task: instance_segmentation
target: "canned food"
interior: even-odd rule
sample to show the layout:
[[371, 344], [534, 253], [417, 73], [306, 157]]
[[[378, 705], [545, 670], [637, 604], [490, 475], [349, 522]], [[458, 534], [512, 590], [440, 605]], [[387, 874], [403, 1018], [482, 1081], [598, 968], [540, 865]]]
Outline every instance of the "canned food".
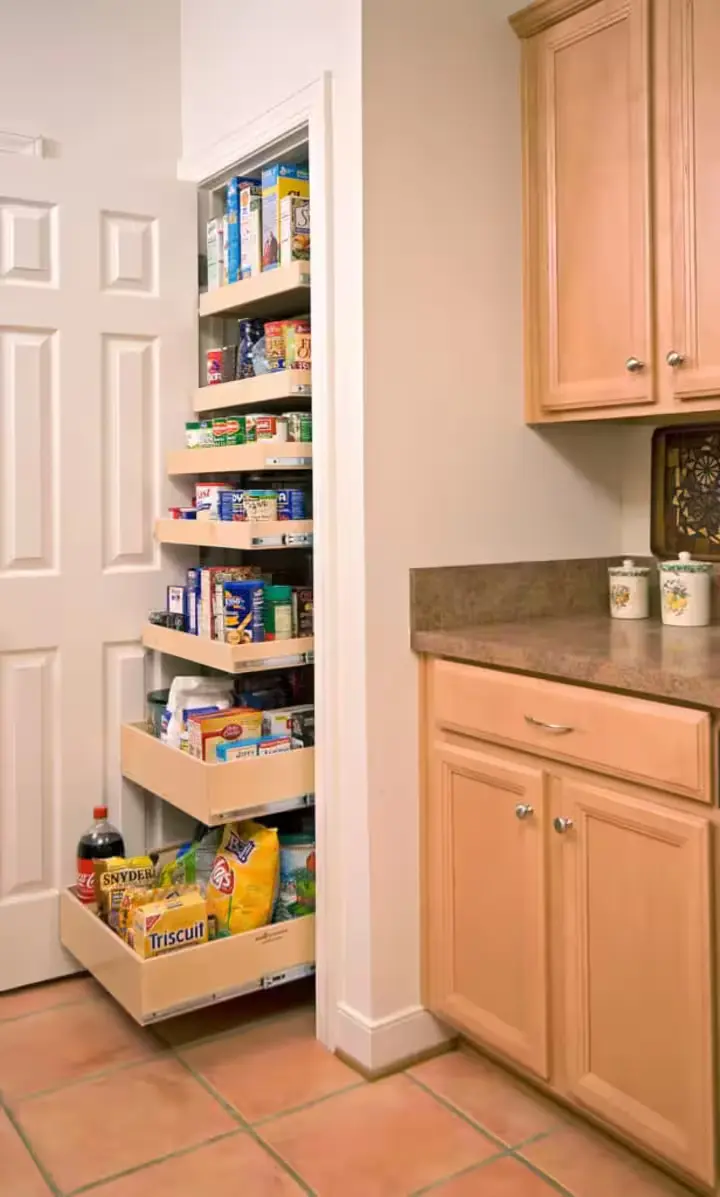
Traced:
[[223, 380], [223, 351], [221, 347], [215, 349], [211, 349], [206, 352], [206, 380], [208, 385], [220, 384]]
[[263, 414], [256, 417], [255, 426], [255, 439], [258, 441], [266, 441], [270, 440], [287, 441], [287, 421], [283, 416], [279, 416]]
[[244, 502], [245, 494], [244, 490], [232, 490], [221, 493], [220, 498], [220, 519], [230, 521], [243, 521], [247, 519]]
[[244, 502], [245, 518], [250, 521], [275, 521], [278, 517], [278, 496], [275, 490], [246, 490], [244, 494]]
[[312, 442], [312, 413], [304, 411], [283, 413], [283, 418], [287, 420], [287, 440], [294, 442]]
[[274, 321], [264, 324], [265, 342], [265, 353], [268, 371], [273, 372], [285, 369], [285, 321]]
[[278, 520], [302, 520], [306, 518], [306, 499], [305, 492], [298, 488], [278, 489], [277, 514]]
[[309, 319], [291, 319], [284, 322], [285, 326], [285, 357], [287, 369], [311, 371], [311, 325]]

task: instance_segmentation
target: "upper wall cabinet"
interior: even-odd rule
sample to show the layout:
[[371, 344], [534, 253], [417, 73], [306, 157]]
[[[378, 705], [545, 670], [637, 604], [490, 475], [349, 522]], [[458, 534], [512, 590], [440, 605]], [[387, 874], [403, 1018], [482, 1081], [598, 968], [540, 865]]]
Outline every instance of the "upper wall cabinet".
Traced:
[[540, 0], [511, 19], [523, 43], [523, 106], [525, 174], [525, 295], [526, 419], [532, 423], [649, 416], [658, 420], [670, 414], [720, 411], [720, 219], [716, 200], [720, 190], [720, 7], [717, 0]]

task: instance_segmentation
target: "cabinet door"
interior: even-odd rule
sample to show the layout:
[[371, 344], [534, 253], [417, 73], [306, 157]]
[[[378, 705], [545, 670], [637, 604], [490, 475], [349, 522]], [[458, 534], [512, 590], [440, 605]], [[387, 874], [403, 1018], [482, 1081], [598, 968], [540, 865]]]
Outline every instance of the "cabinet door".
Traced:
[[534, 38], [526, 51], [525, 123], [528, 140], [526, 190], [527, 224], [525, 269], [530, 279], [526, 310], [528, 383], [536, 418], [548, 413], [577, 412], [580, 419], [584, 409], [641, 405], [654, 402], [649, 264], [649, 157], [648, 140], [649, 32], [646, 0], [600, 0], [595, 4]]
[[659, 329], [658, 342], [658, 375], [664, 401], [673, 404], [716, 397], [712, 407], [720, 407], [720, 221], [717, 217], [720, 190], [720, 6], [716, 0], [658, 0], [655, 17], [656, 91], [657, 260]]
[[499, 759], [479, 747], [459, 748], [436, 742], [431, 754], [424, 834], [426, 849], [424, 893], [427, 1003], [432, 1010], [468, 1033], [472, 1038], [495, 1049], [547, 1079], [548, 1075], [545, 851], [543, 841], [544, 782], [541, 768]]
[[562, 870], [563, 921], [557, 935], [565, 959], [565, 1048], [569, 1090], [576, 1100], [640, 1142], [706, 1182], [714, 1182], [714, 1128], [709, 831], [706, 819], [587, 784], [566, 780], [560, 783], [553, 805], [553, 857]]

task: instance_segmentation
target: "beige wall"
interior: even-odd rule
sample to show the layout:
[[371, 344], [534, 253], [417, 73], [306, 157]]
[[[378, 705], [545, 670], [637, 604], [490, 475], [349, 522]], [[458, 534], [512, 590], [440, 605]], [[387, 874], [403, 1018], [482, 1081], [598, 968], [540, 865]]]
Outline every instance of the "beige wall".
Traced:
[[441, 6], [414, 0], [363, 0], [363, 70], [365, 405], [365, 502], [367, 654], [368, 817], [370, 827], [373, 961], [371, 1015], [379, 1020], [419, 1000], [417, 667], [408, 642], [408, 570], [414, 566], [614, 554], [620, 543], [618, 432], [597, 426], [538, 434], [522, 424], [521, 181], [519, 46], [506, 21], [514, 0], [445, 0]]
[[650, 554], [651, 444], [652, 428], [645, 426], [623, 428], [621, 493], [622, 497], [622, 552], [626, 555], [645, 556]]

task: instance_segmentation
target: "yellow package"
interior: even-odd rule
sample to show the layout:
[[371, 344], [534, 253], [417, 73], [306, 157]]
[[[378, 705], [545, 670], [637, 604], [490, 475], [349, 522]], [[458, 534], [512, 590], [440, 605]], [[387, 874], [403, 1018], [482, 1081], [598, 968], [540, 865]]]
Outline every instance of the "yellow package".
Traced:
[[271, 918], [277, 891], [279, 872], [279, 847], [277, 831], [252, 821], [225, 826], [220, 847], [214, 862], [207, 890], [207, 904], [210, 938], [225, 937], [255, 929], [268, 923]]
[[133, 927], [135, 911], [141, 907], [164, 900], [179, 897], [187, 893], [201, 894], [201, 888], [197, 885], [182, 884], [173, 886], [159, 886], [155, 888], [133, 888], [125, 890], [120, 898], [117, 914], [117, 932], [123, 939], [128, 940]]
[[122, 897], [128, 889], [152, 887], [155, 879], [155, 867], [149, 855], [132, 858], [123, 858], [117, 857], [94, 861], [96, 898], [101, 917], [117, 930], [117, 915]]
[[130, 944], [138, 955], [146, 959], [174, 950], [207, 942], [208, 936], [208, 922], [206, 901], [198, 891], [151, 903], [135, 910], [131, 940]]

